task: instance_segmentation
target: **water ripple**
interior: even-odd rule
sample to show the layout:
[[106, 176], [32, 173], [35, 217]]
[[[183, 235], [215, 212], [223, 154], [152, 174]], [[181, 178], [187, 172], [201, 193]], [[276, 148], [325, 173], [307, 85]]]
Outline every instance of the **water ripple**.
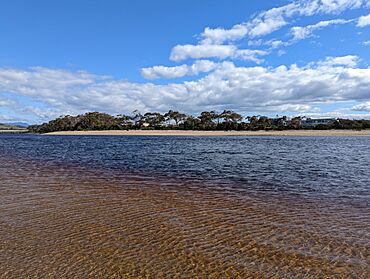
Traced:
[[369, 278], [370, 272], [370, 213], [367, 205], [357, 204], [353, 205], [333, 203], [328, 200], [319, 203], [300, 197], [295, 198], [235, 191], [232, 187], [226, 192], [222, 186], [204, 187], [203, 183], [199, 183], [137, 173], [118, 174], [82, 167], [54, 163], [3, 157], [0, 161], [1, 172], [0, 177], [0, 278], [256, 278]]

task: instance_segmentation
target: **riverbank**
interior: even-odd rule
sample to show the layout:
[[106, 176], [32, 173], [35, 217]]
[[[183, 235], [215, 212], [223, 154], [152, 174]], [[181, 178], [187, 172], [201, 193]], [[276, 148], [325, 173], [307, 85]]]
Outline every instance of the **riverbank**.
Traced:
[[1, 130], [0, 128], [0, 134], [3, 133], [27, 133], [28, 131], [27, 129], [13, 130]]
[[107, 136], [370, 136], [370, 130], [363, 130], [359, 131], [351, 130], [296, 130], [274, 131], [204, 131], [170, 130], [107, 130], [103, 131], [62, 131], [43, 134], [46, 135], [77, 135], [96, 136], [100, 135]]

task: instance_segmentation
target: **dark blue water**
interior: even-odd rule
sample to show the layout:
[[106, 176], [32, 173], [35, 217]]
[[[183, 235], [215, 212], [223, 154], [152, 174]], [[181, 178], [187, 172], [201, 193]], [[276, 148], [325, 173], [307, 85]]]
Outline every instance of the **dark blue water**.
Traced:
[[179, 179], [186, 179], [203, 183], [207, 185], [221, 185], [241, 190], [283, 195], [298, 195], [307, 197], [356, 200], [368, 203], [370, 199], [370, 137], [193, 137], [87, 136], [52, 136], [30, 135], [0, 135], [0, 153], [3, 157], [12, 156], [52, 163], [81, 165], [97, 169], [123, 173], [128, 172], [140, 172], [149, 175], [157, 175]]

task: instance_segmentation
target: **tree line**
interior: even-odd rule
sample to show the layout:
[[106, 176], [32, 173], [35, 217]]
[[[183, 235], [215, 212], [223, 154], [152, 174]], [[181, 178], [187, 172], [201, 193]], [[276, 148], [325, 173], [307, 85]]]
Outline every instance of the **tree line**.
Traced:
[[[68, 115], [59, 117], [46, 123], [39, 125], [32, 125], [28, 127], [29, 131], [35, 133], [44, 133], [58, 131], [73, 131], [96, 130], [118, 130], [149, 129], [166, 130], [170, 129], [193, 130], [274, 130], [299, 129], [303, 129], [302, 121], [302, 117], [295, 117], [289, 120], [286, 116], [273, 118], [265, 116], [248, 116], [244, 117], [240, 114], [231, 110], [224, 110], [223, 112], [209, 111], [202, 112], [197, 116], [188, 115], [180, 112], [171, 110], [164, 114], [157, 112], [149, 112], [142, 114], [136, 110], [130, 115], [121, 114], [113, 116], [106, 113], [94, 112], [89, 112], [81, 115], [73, 116]], [[360, 120], [338, 119], [330, 125], [319, 125], [310, 129], [370, 129], [370, 120]]]

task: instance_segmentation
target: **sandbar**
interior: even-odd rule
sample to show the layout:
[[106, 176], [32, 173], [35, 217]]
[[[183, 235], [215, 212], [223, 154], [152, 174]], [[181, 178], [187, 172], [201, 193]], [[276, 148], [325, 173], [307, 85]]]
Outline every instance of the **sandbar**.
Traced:
[[71, 135], [80, 136], [86, 135], [87, 136], [100, 136], [98, 135], [107, 136], [216, 136], [220, 137], [225, 136], [290, 136], [296, 137], [307, 136], [370, 136], [370, 130], [295, 130], [273, 131], [263, 131], [265, 130], [257, 131], [204, 131], [182, 130], [105, 130], [101, 131], [62, 131], [47, 133], [43, 135], [60, 135], [67, 136]]

